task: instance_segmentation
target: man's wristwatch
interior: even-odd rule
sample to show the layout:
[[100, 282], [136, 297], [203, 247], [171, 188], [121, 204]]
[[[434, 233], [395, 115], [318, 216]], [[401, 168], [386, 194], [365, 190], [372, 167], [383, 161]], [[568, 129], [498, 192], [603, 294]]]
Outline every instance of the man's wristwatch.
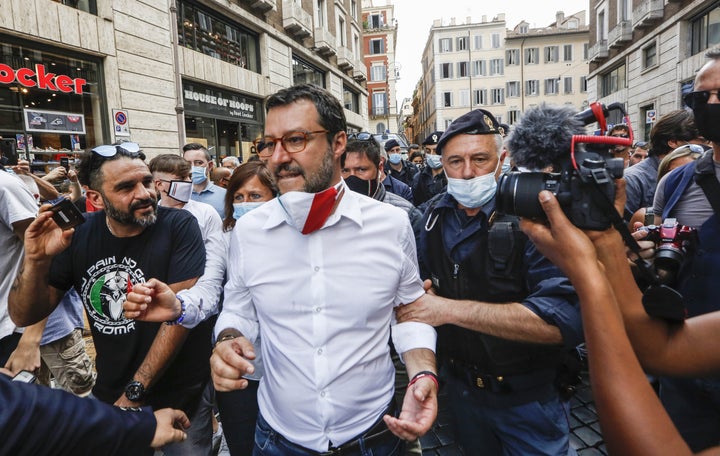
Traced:
[[124, 393], [128, 400], [135, 402], [142, 402], [146, 394], [145, 386], [140, 382], [135, 380], [126, 385]]

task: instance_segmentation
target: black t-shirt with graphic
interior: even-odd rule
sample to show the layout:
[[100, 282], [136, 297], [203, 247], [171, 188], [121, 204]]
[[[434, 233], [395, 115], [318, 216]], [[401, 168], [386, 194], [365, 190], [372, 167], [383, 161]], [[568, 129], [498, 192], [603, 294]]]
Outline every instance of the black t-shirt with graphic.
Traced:
[[[200, 277], [204, 272], [206, 253], [197, 220], [187, 211], [159, 207], [157, 221], [138, 235], [130, 238], [116, 238], [107, 229], [104, 211], [88, 214], [86, 222], [77, 227], [70, 247], [53, 259], [50, 274], [50, 285], [64, 291], [74, 286], [81, 297], [91, 328], [96, 351], [97, 379], [93, 394], [102, 401], [114, 403], [120, 396], [149, 351], [161, 324], [124, 319], [122, 305], [132, 285], [156, 278], [169, 284]], [[149, 390], [146, 403], [156, 408], [170, 406], [182, 408], [187, 398], [183, 398], [181, 392], [194, 394], [209, 378], [209, 363], [212, 323], [208, 321], [191, 330], [178, 355], [158, 381]]]

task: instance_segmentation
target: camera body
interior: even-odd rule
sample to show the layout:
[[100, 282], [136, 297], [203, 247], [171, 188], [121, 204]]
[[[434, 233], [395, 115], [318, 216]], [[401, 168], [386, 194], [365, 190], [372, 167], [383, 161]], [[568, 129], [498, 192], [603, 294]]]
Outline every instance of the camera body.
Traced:
[[[611, 226], [611, 217], [601, 199], [605, 199], [612, 204], [615, 194], [615, 180], [623, 177], [624, 163], [622, 158], [610, 158], [607, 153], [608, 145], [632, 143], [632, 138], [627, 139], [602, 136], [573, 135], [571, 145], [571, 150], [555, 164], [555, 169], [559, 171], [554, 173], [534, 172], [510, 172], [502, 175], [498, 182], [497, 199], [497, 208], [500, 212], [528, 218], [544, 218], [545, 214], [538, 200], [538, 193], [543, 190], [547, 190], [555, 194], [563, 210], [574, 225], [582, 229], [603, 230]], [[608, 109], [596, 103], [592, 108], [574, 115], [586, 125], [596, 121], [600, 124], [602, 128], [606, 128], [605, 117], [609, 109], [618, 109], [622, 110], [622, 105], [613, 103]], [[589, 144], [588, 151], [575, 151], [575, 144]]]
[[654, 262], [659, 278], [663, 283], [670, 283], [674, 281], [680, 268], [684, 262], [687, 252], [695, 243], [697, 239], [697, 229], [695, 228], [679, 224], [675, 218], [666, 218], [660, 226], [652, 225], [641, 227], [640, 229], [648, 233], [646, 239], [655, 242], [657, 246]]

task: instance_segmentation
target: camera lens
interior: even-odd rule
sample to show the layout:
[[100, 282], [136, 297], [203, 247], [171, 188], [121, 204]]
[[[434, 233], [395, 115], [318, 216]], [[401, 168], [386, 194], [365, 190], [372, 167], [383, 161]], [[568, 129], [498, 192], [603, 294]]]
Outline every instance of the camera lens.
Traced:
[[496, 203], [498, 211], [507, 214], [516, 215], [529, 218], [541, 218], [545, 216], [544, 212], [538, 200], [538, 193], [546, 189], [551, 191], [555, 191], [555, 184], [553, 175], [545, 173], [531, 172], [532, 173], [511, 172], [501, 176], [499, 182]]

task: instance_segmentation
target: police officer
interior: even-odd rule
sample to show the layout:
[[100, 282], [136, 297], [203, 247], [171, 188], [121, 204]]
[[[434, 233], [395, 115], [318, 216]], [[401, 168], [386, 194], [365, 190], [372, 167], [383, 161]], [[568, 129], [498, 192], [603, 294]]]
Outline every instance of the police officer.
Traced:
[[447, 184], [447, 180], [443, 172], [443, 168], [441, 160], [436, 150], [437, 144], [442, 135], [443, 131], [435, 131], [428, 136], [422, 143], [425, 150], [425, 157], [426, 165], [414, 178], [411, 186], [413, 191], [414, 203], [418, 207], [436, 195], [444, 191]]
[[438, 330], [437, 355], [458, 440], [467, 454], [489, 454], [557, 455], [576, 454], [569, 444], [568, 405], [555, 385], [558, 371], [567, 353], [582, 341], [582, 329], [577, 296], [567, 278], [537, 251], [517, 227], [517, 218], [495, 214], [496, 180], [501, 168], [502, 137], [496, 119], [488, 111], [477, 109], [458, 118], [441, 137], [437, 146], [448, 181], [447, 191], [430, 201], [424, 215], [425, 225], [419, 239], [418, 252], [423, 277], [432, 289], [422, 302], [400, 307], [397, 313], [399, 321], [421, 321], [434, 325]]

